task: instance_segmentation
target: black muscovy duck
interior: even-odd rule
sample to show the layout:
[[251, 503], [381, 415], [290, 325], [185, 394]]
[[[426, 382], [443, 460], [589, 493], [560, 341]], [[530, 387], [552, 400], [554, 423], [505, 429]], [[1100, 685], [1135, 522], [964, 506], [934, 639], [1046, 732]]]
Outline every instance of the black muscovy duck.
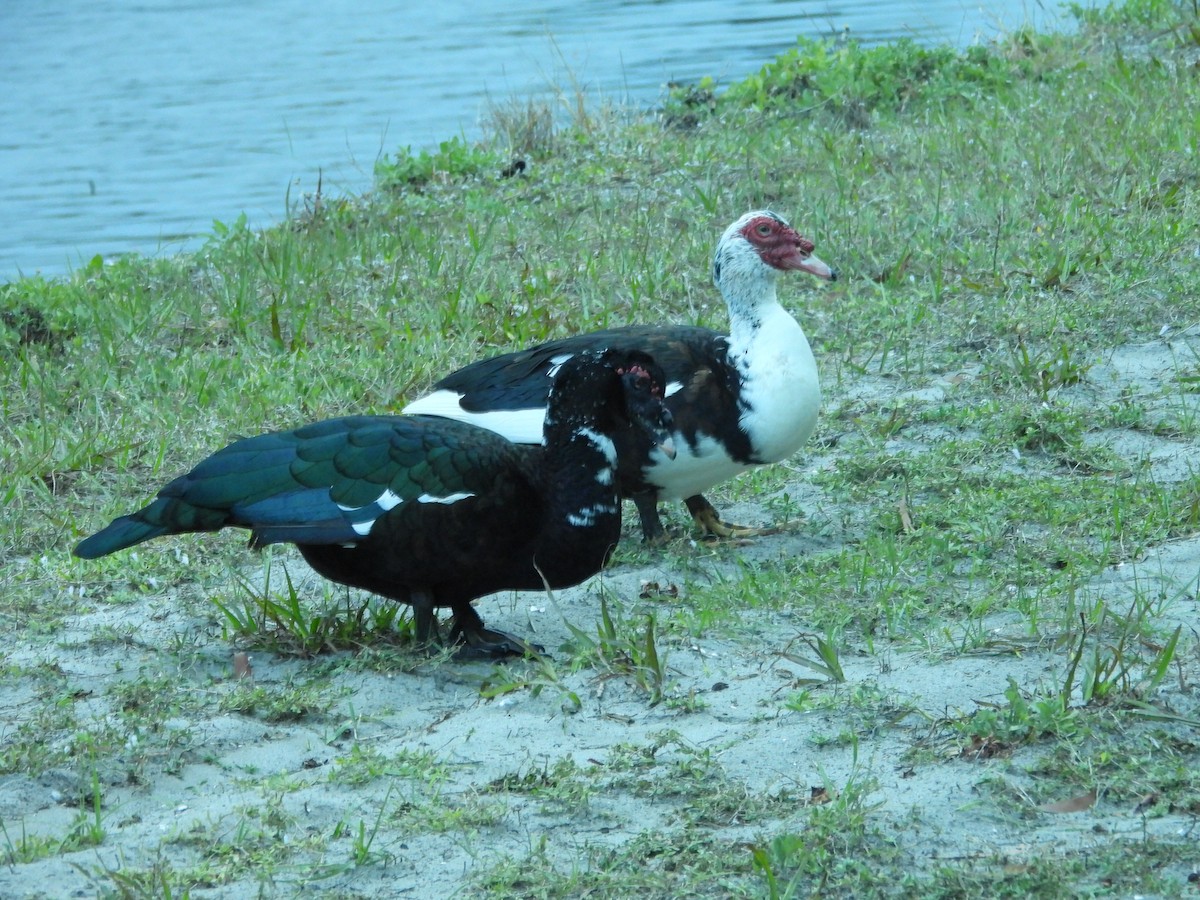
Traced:
[[349, 416], [235, 441], [164, 487], [148, 507], [118, 519], [77, 545], [75, 556], [93, 559], [164, 534], [213, 531], [232, 525], [251, 530], [251, 547], [287, 542], [296, 544], [309, 564], [323, 577], [412, 605], [418, 642], [441, 644], [434, 609], [448, 606], [454, 613], [450, 641], [463, 644], [461, 656], [488, 657], [522, 654], [531, 648], [523, 640], [485, 628], [471, 601], [500, 590], [558, 588], [577, 584], [602, 569], [620, 535], [620, 503], [615, 475], [617, 444], [653, 443], [670, 457], [670, 415], [663, 402], [664, 373], [650, 357], [638, 351], [606, 350], [579, 354], [561, 368], [550, 395], [544, 426], [544, 446], [517, 445], [486, 429], [436, 416]]
[[814, 245], [776, 214], [766, 210], [747, 213], [727, 228], [717, 245], [712, 278], [728, 304], [731, 331], [727, 336], [702, 327], [679, 325], [634, 325], [579, 335], [473, 363], [436, 382], [433, 392], [405, 407], [403, 413], [441, 415], [481, 425], [520, 443], [540, 441], [540, 423], [551, 384], [559, 367], [579, 353], [598, 346], [645, 350], [662, 366], [668, 379], [667, 404], [673, 415], [676, 456], [670, 459], [642, 437], [630, 435], [636, 443], [618, 447], [621, 495], [635, 501], [646, 541], [659, 542], [666, 537], [656, 506], [659, 500], [682, 498], [699, 527], [719, 537], [752, 534], [757, 530], [726, 524], [700, 492], [755, 465], [779, 462], [803, 446], [815, 427], [821, 397], [816, 363], [802, 327], [778, 302], [775, 283], [779, 272], [798, 270], [832, 281], [837, 273], [813, 254]]

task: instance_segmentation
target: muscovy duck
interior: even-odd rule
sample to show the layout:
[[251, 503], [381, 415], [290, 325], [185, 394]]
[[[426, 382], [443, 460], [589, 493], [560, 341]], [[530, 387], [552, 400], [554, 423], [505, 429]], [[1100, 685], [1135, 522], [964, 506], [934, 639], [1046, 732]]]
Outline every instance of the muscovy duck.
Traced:
[[533, 648], [519, 638], [486, 628], [470, 601], [499, 590], [573, 586], [601, 570], [620, 538], [616, 445], [634, 440], [657, 444], [670, 457], [670, 414], [663, 403], [663, 370], [647, 355], [637, 351], [604, 350], [579, 353], [558, 372], [545, 416], [545, 446], [522, 446], [470, 424], [429, 416], [350, 416], [238, 440], [165, 486], [151, 504], [78, 543], [74, 555], [90, 560], [161, 535], [239, 527], [251, 530], [251, 548], [290, 541], [321, 576], [413, 606], [416, 639], [426, 647], [442, 643], [433, 608], [448, 607], [454, 612], [450, 642], [461, 644], [460, 657], [517, 656]]
[[447, 416], [491, 429], [515, 442], [534, 443], [540, 440], [540, 424], [550, 387], [559, 368], [579, 353], [601, 345], [649, 352], [665, 371], [668, 381], [666, 404], [673, 414], [676, 457], [668, 458], [643, 437], [627, 434], [632, 443], [618, 446], [620, 489], [637, 507], [645, 540], [656, 544], [667, 537], [655, 504], [662, 499], [682, 498], [697, 524], [706, 532], [724, 537], [754, 534], [757, 530], [725, 523], [701, 492], [752, 466], [782, 461], [806, 442], [815, 427], [821, 397], [816, 363], [802, 327], [778, 302], [775, 283], [779, 272], [798, 270], [832, 281], [837, 273], [813, 254], [814, 245], [775, 213], [764, 210], [747, 213], [727, 227], [718, 244], [713, 262], [713, 281], [726, 300], [730, 318], [729, 336], [695, 325], [633, 325], [579, 335], [476, 362], [436, 382], [431, 393], [406, 406], [403, 413]]

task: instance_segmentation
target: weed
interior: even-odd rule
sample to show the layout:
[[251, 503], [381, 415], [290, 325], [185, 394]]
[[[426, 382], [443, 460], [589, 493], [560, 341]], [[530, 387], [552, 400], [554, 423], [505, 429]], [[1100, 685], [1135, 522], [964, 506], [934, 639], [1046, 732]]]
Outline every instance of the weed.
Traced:
[[665, 654], [660, 654], [655, 635], [655, 615], [649, 613], [641, 630], [619, 611], [614, 616], [607, 597], [602, 593], [600, 615], [595, 637], [567, 622], [575, 644], [572, 651], [575, 666], [592, 665], [607, 674], [628, 676], [649, 696], [650, 704], [655, 705], [662, 701], [667, 684]]
[[1015, 344], [997, 366], [997, 372], [1033, 392], [1036, 398], [1044, 403], [1049, 401], [1053, 392], [1059, 388], [1077, 385], [1085, 379], [1091, 364], [1078, 358], [1079, 351], [1066, 342], [1053, 349], [1031, 351], [1025, 335], [1018, 330]]
[[336, 841], [349, 833], [351, 840], [350, 861], [353, 866], [360, 867], [378, 861], [386, 861], [392, 858], [390, 854], [383, 854], [372, 851], [372, 847], [379, 833], [393, 791], [390, 786], [388, 791], [381, 802], [377, 816], [369, 828], [364, 820], [359, 820], [356, 828], [349, 827], [344, 820], [338, 822], [333, 829], [332, 838]]
[[380, 778], [403, 778], [417, 781], [434, 788], [449, 779], [449, 768], [429, 752], [403, 749], [389, 757], [355, 742], [347, 756], [337, 758], [337, 768], [329, 775], [332, 783], [348, 785], [362, 785]]
[[582, 707], [582, 701], [576, 691], [565, 684], [552, 659], [546, 655], [541, 655], [526, 662], [525, 666], [509, 665], [496, 666], [480, 683], [480, 695], [488, 700], [519, 690], [529, 690], [532, 696], [537, 697], [548, 687], [559, 694], [561, 708], [566, 712], [578, 712]]
[[502, 165], [494, 154], [474, 146], [456, 137], [441, 142], [436, 154], [422, 150], [414, 155], [411, 148], [404, 148], [389, 159], [385, 158], [378, 160], [375, 165], [375, 182], [380, 189], [417, 188], [436, 181], [458, 180], [476, 174], [490, 166], [498, 173]]
[[1073, 709], [1064, 705], [1061, 696], [1051, 695], [1028, 699], [1016, 681], [1010, 677], [1004, 693], [1006, 704], [980, 703], [981, 708], [972, 715], [956, 723], [959, 730], [971, 742], [964, 754], [973, 753], [981, 747], [993, 747], [996, 742], [1008, 746], [1046, 736], [1070, 737], [1079, 731], [1079, 718]]
[[585, 809], [596, 788], [572, 759], [564, 758], [551, 764], [547, 758], [540, 767], [533, 766], [523, 771], [518, 770], [495, 779], [487, 785], [487, 790], [492, 793], [527, 795], [540, 801], [549, 808], [568, 809]]
[[248, 716], [258, 716], [269, 722], [292, 722], [325, 713], [332, 703], [323, 689], [307, 685], [301, 686], [289, 682], [279, 687], [256, 685], [240, 682], [221, 698], [220, 707], [222, 711], [233, 712]]
[[[686, 129], [695, 127], [717, 111], [716, 81], [710, 76], [706, 76], [698, 82], [685, 84], [669, 83], [663, 110], [663, 120], [666, 127]], [[704, 198], [706, 206], [715, 206], [716, 203]]]
[[787, 491], [782, 491], [775, 496], [767, 498], [765, 505], [766, 509], [771, 513], [773, 521], [776, 527], [785, 527], [802, 519], [802, 509]]
[[[1072, 697], [1078, 695], [1082, 703], [1111, 702], [1120, 694], [1130, 693], [1135, 686], [1132, 677], [1135, 668], [1145, 668], [1145, 679], [1137, 685], [1138, 693], [1152, 696], [1167, 675], [1175, 656], [1183, 626], [1178, 626], [1165, 643], [1158, 647], [1151, 662], [1145, 665], [1135, 651], [1143, 638], [1146, 612], [1145, 604], [1136, 601], [1125, 616], [1111, 613], [1106, 604], [1100, 603], [1094, 624], [1090, 627], [1085, 614], [1081, 613], [1078, 641], [1071, 651], [1060, 696], [1064, 709], [1068, 708]], [[1092, 632], [1104, 633], [1111, 620], [1116, 620], [1115, 639], [1102, 645], [1099, 640], [1087, 653], [1087, 641]]]
[[830, 637], [816, 637], [802, 634], [798, 639], [804, 642], [816, 655], [817, 659], [804, 658], [787, 651], [780, 653], [784, 658], [796, 664], [816, 672], [834, 682], [840, 683], [846, 681], [840, 660], [840, 655], [835, 641]]
[[772, 837], [768, 842], [750, 847], [753, 863], [766, 883], [767, 895], [773, 900], [820, 893], [829, 879], [836, 879], [840, 887], [865, 891], [878, 883], [870, 868], [862, 864], [863, 853], [877, 854], [885, 839], [870, 826], [870, 816], [881, 804], [868, 799], [877, 789], [875, 782], [860, 771], [855, 771], [840, 790], [828, 782], [814, 793], [807, 827], [803, 833], [784, 832]]

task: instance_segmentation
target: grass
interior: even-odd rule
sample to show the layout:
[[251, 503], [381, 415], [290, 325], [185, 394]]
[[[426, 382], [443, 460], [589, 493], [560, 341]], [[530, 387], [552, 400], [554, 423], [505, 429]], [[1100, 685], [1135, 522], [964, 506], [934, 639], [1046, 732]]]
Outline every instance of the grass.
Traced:
[[[534, 102], [494, 109], [494, 138], [381, 158], [375, 191], [363, 198], [306, 197], [281, 226], [255, 233], [241, 220], [218, 224], [200, 251], [173, 259], [94, 260], [68, 278], [0, 284], [0, 588], [4, 637], [0, 771], [11, 791], [64, 780], [70, 800], [14, 807], [0, 790], [0, 846], [12, 876], [75, 873], [97, 895], [177, 897], [214, 887], [269, 895], [310, 888], [334, 897], [393, 890], [413, 863], [444, 893], [485, 896], [1091, 896], [1183, 893], [1194, 874], [1194, 818], [1200, 812], [1194, 543], [1200, 527], [1200, 344], [1196, 336], [1200, 26], [1192, 2], [1137, 1], [1079, 15], [1076, 36], [1019, 33], [972, 50], [804, 42], [741, 83], [679, 86], [652, 116], [573, 105], [566, 126]], [[392, 413], [462, 362], [544, 339], [632, 321], [726, 322], [707, 275], [714, 237], [741, 210], [770, 205], [791, 218], [844, 277], [825, 289], [789, 279], [780, 292], [807, 328], [827, 393], [818, 438], [796, 458], [713, 490], [718, 507], [741, 505], [782, 532], [747, 546], [677, 543], [648, 552], [628, 530], [614, 570], [584, 608], [554, 606], [552, 656], [482, 672], [410, 654], [407, 610], [311, 582], [287, 550], [255, 559], [236, 536], [173, 537], [88, 564], [70, 558], [69, 547], [234, 437], [361, 410]], [[1081, 795], [1094, 803], [1076, 814], [1046, 808]]]

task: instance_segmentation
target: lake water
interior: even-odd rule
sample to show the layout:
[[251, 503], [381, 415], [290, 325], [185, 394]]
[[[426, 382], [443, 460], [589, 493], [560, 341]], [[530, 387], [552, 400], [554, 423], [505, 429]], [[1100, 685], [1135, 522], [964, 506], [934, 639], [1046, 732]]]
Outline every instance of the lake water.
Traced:
[[168, 253], [189, 247], [218, 220], [230, 222], [244, 212], [255, 226], [277, 221], [322, 178], [325, 194], [360, 192], [369, 187], [374, 160], [401, 147], [426, 148], [454, 135], [475, 138], [486, 104], [578, 84], [590, 95], [653, 106], [668, 81], [690, 82], [709, 74], [727, 82], [747, 75], [804, 37], [848, 33], [869, 44], [902, 37], [964, 45], [1027, 22], [1047, 29], [1062, 25], [1058, 11], [1032, 0], [999, 2], [836, 0], [533, 0], [519, 3], [388, 0], [96, 0], [3, 0], [0, 14], [0, 283], [22, 274], [62, 274], [98, 254]]

